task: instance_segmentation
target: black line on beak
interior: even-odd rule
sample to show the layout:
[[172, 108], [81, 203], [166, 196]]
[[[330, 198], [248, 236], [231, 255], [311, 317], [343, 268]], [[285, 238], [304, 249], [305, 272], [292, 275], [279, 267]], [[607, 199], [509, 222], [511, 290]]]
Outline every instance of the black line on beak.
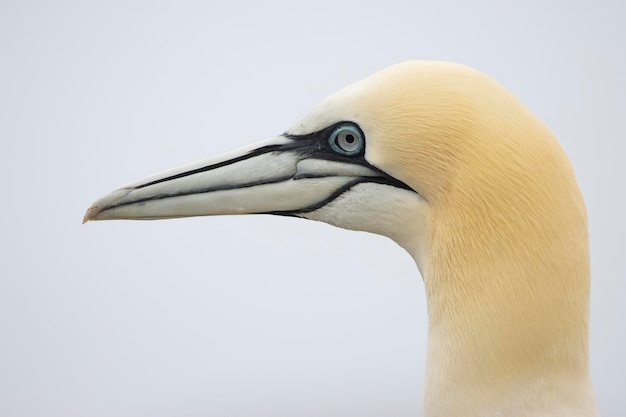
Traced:
[[416, 192], [402, 182], [383, 173], [385, 176], [377, 177], [356, 177], [354, 180], [349, 182], [335, 191], [327, 198], [307, 207], [301, 209], [290, 211], [276, 211], [260, 213], [258, 214], [267, 214], [297, 217], [301, 214], [312, 212], [323, 207], [334, 200], [338, 197], [351, 189], [355, 186], [362, 183], [375, 183], [384, 185], [388, 185], [414, 192]]
[[[209, 171], [233, 164], [271, 152], [294, 152], [297, 162], [310, 158], [335, 161], [345, 163], [361, 165], [378, 173], [380, 176], [370, 177], [356, 177], [333, 193], [327, 198], [310, 206], [298, 210], [286, 212], [270, 212], [266, 214], [289, 215], [296, 215], [317, 210], [335, 199], [359, 183], [369, 182], [383, 184], [415, 192], [411, 187], [369, 163], [364, 157], [366, 144], [358, 154], [349, 156], [339, 154], [332, 149], [329, 143], [329, 137], [338, 126], [348, 124], [358, 129], [365, 136], [359, 126], [352, 122], [341, 121], [316, 132], [304, 135], [293, 135], [285, 133], [281, 136], [291, 141], [285, 143], [263, 146], [237, 157], [148, 182], [134, 187], [135, 190]], [[149, 201], [233, 189], [244, 188], [273, 183], [304, 178], [317, 178], [330, 175], [323, 175], [317, 176], [313, 174], [299, 176], [295, 175], [274, 178], [265, 180], [253, 181], [235, 186], [230, 185], [185, 191], [153, 196], [107, 207], [104, 211], [131, 204], [138, 204]]]
[[278, 144], [276, 145], [269, 145], [251, 151], [247, 154], [228, 160], [213, 164], [191, 170], [156, 180], [134, 187], [136, 189], [141, 189], [153, 185], [185, 177], [219, 168], [239, 162], [248, 159], [267, 153], [280, 150], [284, 147], [291, 145], [289, 144]]

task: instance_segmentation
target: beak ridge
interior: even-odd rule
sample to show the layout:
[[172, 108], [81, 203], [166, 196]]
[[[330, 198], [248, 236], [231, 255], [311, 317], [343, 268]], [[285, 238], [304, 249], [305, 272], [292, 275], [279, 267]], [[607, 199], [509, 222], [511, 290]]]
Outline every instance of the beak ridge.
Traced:
[[210, 215], [271, 213], [276, 214], [296, 214], [317, 209], [335, 198], [353, 185], [368, 177], [379, 177], [381, 173], [365, 165], [306, 156], [296, 139], [280, 136], [236, 151], [200, 161], [154, 175], [122, 187], [98, 199], [87, 211], [83, 219], [83, 223], [94, 220], [131, 219], [142, 219], [146, 220]]

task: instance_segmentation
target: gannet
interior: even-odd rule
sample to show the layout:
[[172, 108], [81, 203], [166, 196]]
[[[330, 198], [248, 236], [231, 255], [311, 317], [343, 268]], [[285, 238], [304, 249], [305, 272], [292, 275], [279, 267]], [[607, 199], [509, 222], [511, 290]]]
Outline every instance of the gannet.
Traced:
[[590, 273], [586, 208], [569, 161], [552, 132], [511, 93], [485, 74], [461, 65], [442, 62], [414, 61], [394, 65], [335, 93], [284, 134], [235, 151], [166, 171], [126, 185], [95, 201], [83, 220], [158, 219], [211, 215], [246, 214], [277, 214], [321, 221], [343, 228], [371, 232], [391, 238], [412, 255], [423, 278], [427, 296], [428, 340], [423, 408], [426, 417], [555, 416], [597, 416], [597, 409], [589, 374], [588, 343]]

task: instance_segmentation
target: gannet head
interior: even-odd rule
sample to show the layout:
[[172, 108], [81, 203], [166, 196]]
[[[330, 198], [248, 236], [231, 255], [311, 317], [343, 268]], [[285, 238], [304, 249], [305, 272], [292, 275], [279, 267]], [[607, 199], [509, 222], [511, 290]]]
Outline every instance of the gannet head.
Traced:
[[[435, 169], [425, 169], [429, 164], [417, 162], [418, 155], [407, 154], [402, 142], [409, 140], [416, 148], [411, 151], [423, 152], [422, 158], [430, 158], [428, 141], [437, 138], [421, 137], [416, 127], [428, 128], [426, 100], [416, 101], [422, 93], [418, 84], [429, 87], [428, 72], [437, 73], [436, 67], [455, 68], [453, 64], [445, 64], [412, 62], [398, 65], [343, 90], [330, 97], [302, 121], [282, 135], [224, 155], [207, 159], [148, 177], [125, 186], [99, 199], [86, 213], [84, 221], [118, 219], [156, 219], [205, 215], [267, 213], [296, 216], [324, 221], [342, 227], [373, 232], [391, 237], [405, 247], [421, 246], [424, 233], [414, 234], [415, 228], [427, 228], [425, 201], [430, 188], [441, 182]], [[416, 226], [407, 230], [407, 222]], [[404, 165], [408, 172], [398, 169]]]
[[[280, 214], [323, 221], [344, 228], [373, 232], [392, 238], [412, 254], [423, 275], [428, 298], [429, 330], [425, 410], [435, 415], [469, 415], [466, 410], [474, 410], [479, 415], [519, 415], [521, 407], [541, 407], [544, 413], [555, 404], [568, 404], [568, 416], [575, 407], [593, 412], [595, 407], [588, 379], [587, 337], [589, 276], [588, 244], [585, 207], [569, 161], [551, 132], [507, 90], [485, 75], [461, 65], [438, 62], [407, 62], [391, 67], [335, 93], [284, 134], [240, 150], [180, 167], [131, 183], [99, 199], [88, 210], [83, 221], [118, 219], [153, 219], [226, 214]], [[502, 407], [502, 398], [513, 398], [512, 403]], [[546, 385], [552, 400], [544, 401]]]
[[[391, 237], [412, 254], [422, 270], [432, 238], [433, 215], [437, 216], [438, 226], [446, 216], [459, 220], [455, 209], [471, 213], [510, 210], [506, 218], [522, 212], [533, 197], [529, 192], [541, 193], [542, 172], [550, 175], [555, 156], [566, 177], [574, 177], [558, 144], [546, 128], [507, 91], [485, 75], [461, 65], [441, 62], [414, 61], [395, 65], [332, 95], [300, 122], [282, 135], [233, 152], [187, 165], [134, 182], [101, 198], [87, 211], [84, 220], [132, 219], [156, 219], [205, 215], [267, 213], [297, 216], [324, 221], [345, 228], [372, 232]], [[485, 226], [491, 226], [488, 218], [484, 217]]]

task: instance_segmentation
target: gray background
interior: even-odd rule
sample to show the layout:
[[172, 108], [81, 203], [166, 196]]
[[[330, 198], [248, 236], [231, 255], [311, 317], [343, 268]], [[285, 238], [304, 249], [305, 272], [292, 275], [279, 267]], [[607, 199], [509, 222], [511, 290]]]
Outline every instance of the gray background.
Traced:
[[281, 133], [330, 93], [391, 64], [408, 59], [437, 59], [461, 62], [488, 73], [512, 90], [555, 131], [572, 160], [589, 208], [593, 267], [591, 359], [599, 406], [604, 416], [626, 415], [625, 317], [626, 312], [624, 119], [626, 115], [626, 51], [623, 2], [465, 2], [335, 1], [279, 2], [53, 2], [0, 2], [0, 183], [2, 194], [0, 209], [0, 416], [414, 416], [419, 412], [423, 379], [426, 325], [423, 285], [411, 258], [391, 241], [374, 235], [344, 231], [319, 223], [264, 216], [199, 218], [172, 221], [80, 223], [85, 210], [100, 195], [141, 176]]

